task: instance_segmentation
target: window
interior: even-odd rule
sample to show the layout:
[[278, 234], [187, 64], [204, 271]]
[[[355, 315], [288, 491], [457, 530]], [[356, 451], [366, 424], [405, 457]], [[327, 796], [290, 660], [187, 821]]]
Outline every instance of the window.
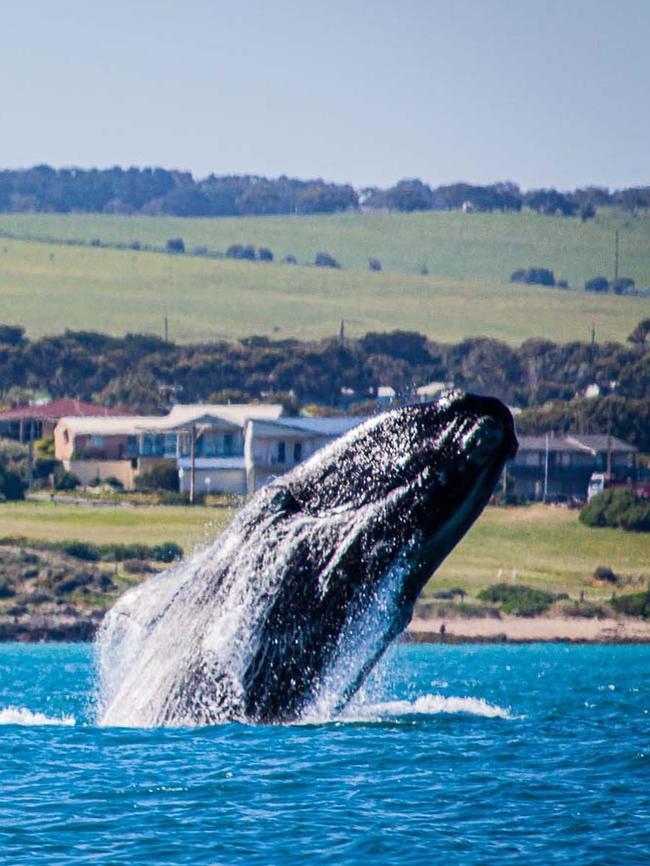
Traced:
[[94, 435], [90, 437], [90, 446], [94, 448], [103, 448], [105, 443], [105, 436]]
[[295, 463], [301, 462], [302, 458], [302, 442], [295, 442], [293, 450], [293, 458]]
[[286, 460], [286, 442], [277, 442], [277, 462], [283, 464]]

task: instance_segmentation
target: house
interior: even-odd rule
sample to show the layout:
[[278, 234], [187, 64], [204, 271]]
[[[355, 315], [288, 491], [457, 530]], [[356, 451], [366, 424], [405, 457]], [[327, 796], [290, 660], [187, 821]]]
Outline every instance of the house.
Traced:
[[610, 471], [611, 475], [621, 482], [631, 482], [636, 480], [637, 470], [634, 458], [638, 449], [614, 436], [579, 434], [562, 436], [519, 436], [519, 449], [515, 459], [507, 464], [507, 490], [531, 500], [585, 500], [591, 473]]
[[117, 477], [126, 489], [132, 489], [137, 475], [147, 471], [155, 464], [167, 461], [175, 463], [179, 470], [181, 492], [213, 492], [246, 493], [246, 472], [244, 458], [244, 429], [249, 418], [277, 419], [283, 411], [280, 404], [193, 404], [175, 406], [167, 416], [124, 416], [108, 418], [61, 418], [55, 429], [55, 456], [85, 484], [97, 478]]
[[175, 436], [177, 443], [176, 460], [179, 471], [179, 488], [192, 496], [196, 493], [220, 492], [235, 494], [245, 494], [247, 489], [244, 449], [244, 438], [247, 425], [253, 419], [273, 421], [281, 416], [283, 409], [280, 404], [192, 404], [174, 406], [165, 419], [156, 419], [155, 427], [149, 433], [153, 450], [163, 447], [166, 436]]
[[252, 494], [273, 478], [290, 470], [324, 446], [366, 420], [361, 417], [346, 416], [342, 417], [317, 417], [281, 418], [277, 420], [250, 420], [246, 428], [245, 447], [245, 456], [247, 483], [247, 493]]
[[49, 436], [53, 434], [55, 426], [62, 417], [110, 417], [124, 414], [123, 410], [106, 407], [75, 399], [65, 398], [57, 400], [17, 407], [0, 413], [0, 435], [15, 439], [21, 442], [38, 439], [44, 436]]

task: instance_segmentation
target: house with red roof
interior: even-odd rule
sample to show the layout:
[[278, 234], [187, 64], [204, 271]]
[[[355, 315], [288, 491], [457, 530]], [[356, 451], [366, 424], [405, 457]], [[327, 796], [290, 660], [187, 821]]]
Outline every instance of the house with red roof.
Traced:
[[124, 410], [119, 408], [110, 408], [72, 398], [64, 398], [57, 400], [17, 407], [0, 413], [0, 436], [4, 436], [18, 440], [22, 442], [33, 440], [46, 436], [53, 435], [54, 428], [61, 418], [68, 417], [92, 417], [101, 416], [108, 417], [125, 415]]

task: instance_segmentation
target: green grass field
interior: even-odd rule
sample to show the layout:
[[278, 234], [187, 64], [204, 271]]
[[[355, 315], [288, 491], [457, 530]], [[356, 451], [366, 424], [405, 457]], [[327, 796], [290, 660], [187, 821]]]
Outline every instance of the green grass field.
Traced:
[[[595, 586], [588, 580], [597, 565], [609, 565], [617, 574], [649, 577], [648, 536], [609, 529], [591, 530], [580, 523], [576, 512], [551, 507], [533, 506], [519, 509], [488, 508], [429, 583], [425, 594], [461, 585], [472, 595], [485, 586], [502, 581], [520, 582], [559, 592], [564, 591], [576, 597], [583, 588], [590, 599], [609, 598], [612, 588]], [[171, 540], [180, 543], [188, 554], [196, 546], [211, 540], [226, 527], [234, 512], [227, 509], [156, 507], [123, 508], [27, 502], [0, 505], [0, 536], [22, 536], [53, 541], [78, 539], [100, 543], [143, 541], [150, 544]]]
[[[170, 338], [182, 342], [238, 337], [253, 334], [309, 339], [338, 334], [340, 319], [345, 319], [348, 336], [400, 328], [420, 331], [437, 340], [456, 341], [468, 336], [486, 335], [517, 344], [530, 336], [546, 336], [561, 342], [589, 338], [593, 322], [599, 340], [623, 341], [637, 323], [650, 313], [650, 299], [592, 295], [497, 282], [487, 276], [483, 279], [420, 275], [398, 270], [373, 273], [361, 268], [330, 269], [242, 262], [109, 249], [48, 244], [0, 239], [0, 322], [23, 325], [32, 337], [75, 329], [92, 329], [119, 335], [129, 332], [162, 333], [164, 315], [169, 316]], [[364, 220], [364, 216], [339, 218], [339, 235], [347, 220]], [[384, 241], [390, 243], [387, 223]], [[172, 233], [166, 220], [164, 234]]]
[[234, 512], [230, 509], [195, 507], [140, 506], [135, 507], [75, 505], [29, 501], [25, 502], [0, 504], [0, 537], [15, 536], [53, 541], [78, 539], [99, 544], [122, 543], [144, 543], [152, 545], [170, 540], [180, 543], [187, 555], [197, 546], [210, 541], [228, 525]]
[[379, 258], [385, 270], [415, 274], [424, 263], [432, 276], [492, 283], [507, 282], [512, 271], [520, 267], [540, 266], [554, 269], [557, 278], [566, 278], [573, 287], [582, 290], [585, 280], [598, 274], [613, 275], [614, 229], [620, 231], [620, 274], [634, 278], [641, 289], [650, 286], [650, 218], [629, 218], [613, 210], [601, 210], [593, 221], [525, 214], [465, 214], [454, 212], [340, 214], [328, 216], [213, 218], [132, 217], [101, 215], [0, 214], [0, 231], [10, 232], [19, 237], [126, 243], [137, 240], [145, 244], [164, 246], [169, 238], [182, 237], [188, 250], [201, 245], [222, 253], [234, 242], [272, 248], [277, 260], [292, 253], [302, 265], [312, 263], [317, 251], [327, 250], [346, 268], [367, 269], [369, 257]]

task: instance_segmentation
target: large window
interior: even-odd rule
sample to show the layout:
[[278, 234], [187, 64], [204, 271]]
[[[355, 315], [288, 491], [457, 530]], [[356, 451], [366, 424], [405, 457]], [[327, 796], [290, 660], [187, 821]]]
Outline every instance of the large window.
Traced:
[[295, 463], [299, 463], [302, 459], [302, 442], [295, 442], [293, 449], [293, 458]]
[[276, 452], [277, 458], [277, 463], [282, 464], [286, 463], [286, 443], [283, 441], [277, 443], [277, 448]]

